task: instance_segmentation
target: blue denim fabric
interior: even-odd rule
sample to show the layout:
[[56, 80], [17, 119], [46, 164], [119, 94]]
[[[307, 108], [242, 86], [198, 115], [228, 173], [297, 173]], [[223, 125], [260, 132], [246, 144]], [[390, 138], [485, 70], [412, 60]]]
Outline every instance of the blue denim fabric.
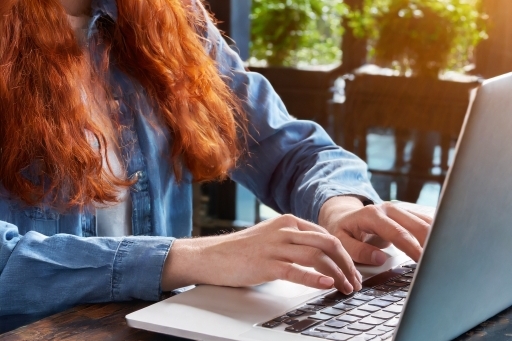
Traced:
[[[191, 174], [185, 171], [181, 182], [177, 184], [168, 158], [172, 137], [149, 103], [141, 86], [120, 71], [113, 69], [113, 92], [120, 104], [121, 124], [126, 127], [120, 136], [123, 156], [129, 161], [127, 168], [128, 175], [137, 179], [131, 190], [133, 236], [124, 238], [96, 238], [94, 212], [81, 213], [77, 210], [64, 214], [48, 209], [24, 206], [15, 198], [0, 195], [0, 330], [9, 328], [14, 322], [58, 311], [77, 304], [137, 299], [157, 300], [161, 292], [160, 283], [163, 264], [174, 239], [190, 235], [192, 223]], [[330, 197], [347, 194], [356, 194], [380, 203], [379, 197], [368, 182], [366, 165], [355, 156], [336, 146], [322, 128], [313, 122], [295, 120], [289, 116], [282, 102], [267, 80], [257, 73], [246, 72], [239, 56], [227, 46], [213, 24], [209, 23], [207, 38], [209, 42], [208, 50], [214, 48], [218, 67], [235, 93], [242, 99], [249, 119], [249, 156], [232, 172], [231, 177], [255, 193], [261, 201], [280, 212], [289, 212], [316, 223], [320, 206]], [[95, 21], [102, 16], [109, 16], [115, 20], [117, 15], [115, 0], [95, 0], [93, 8], [93, 17], [90, 27], [90, 36], [95, 33]]]

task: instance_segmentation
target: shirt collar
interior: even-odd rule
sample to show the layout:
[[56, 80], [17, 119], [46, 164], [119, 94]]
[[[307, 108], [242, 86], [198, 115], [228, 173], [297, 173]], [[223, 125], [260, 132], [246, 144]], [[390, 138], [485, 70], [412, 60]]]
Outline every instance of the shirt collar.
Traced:
[[92, 9], [92, 16], [93, 18], [97, 17], [106, 16], [110, 17], [113, 21], [117, 21], [118, 15], [116, 0], [93, 0], [91, 5]]

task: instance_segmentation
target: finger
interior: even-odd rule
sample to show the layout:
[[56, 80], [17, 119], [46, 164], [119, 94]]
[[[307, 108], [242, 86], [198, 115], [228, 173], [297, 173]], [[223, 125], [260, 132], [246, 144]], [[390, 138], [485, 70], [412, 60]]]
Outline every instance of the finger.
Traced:
[[379, 236], [372, 234], [366, 234], [366, 236], [363, 241], [363, 242], [374, 246], [380, 249], [383, 249], [388, 247], [392, 244], [390, 242], [385, 240]]
[[361, 289], [361, 287], [354, 287], [348, 280], [343, 272], [335, 263], [335, 262], [319, 249], [308, 246], [290, 244], [280, 250], [281, 258], [286, 261], [308, 267], [313, 267], [319, 272], [334, 279], [334, 286], [340, 291], [346, 294], [350, 294], [352, 291]]
[[423, 246], [428, 234], [430, 227], [430, 225], [415, 215], [394, 205], [383, 205], [384, 210], [388, 217], [392, 219], [413, 234], [413, 235], [419, 242]]
[[433, 221], [433, 217], [430, 216], [426, 214], [418, 212], [412, 211], [413, 210], [403, 209], [410, 213], [416, 216], [426, 222], [427, 224], [432, 225]]
[[302, 267], [298, 265], [286, 262], [280, 261], [275, 265], [275, 278], [289, 281], [295, 283], [304, 285], [310, 287], [321, 289], [329, 289], [333, 287], [334, 283], [334, 279], [312, 270]]
[[289, 214], [281, 216], [277, 222], [281, 225], [278, 227], [294, 227], [301, 231], [310, 231], [317, 232], [325, 234], [329, 234], [326, 229], [318, 225], [299, 218]]
[[363, 209], [368, 214], [363, 214], [359, 223], [359, 228], [365, 232], [375, 234], [392, 243], [398, 248], [404, 252], [415, 261], [418, 261], [422, 251], [422, 248], [417, 239], [406, 229], [397, 222], [385, 215], [383, 211], [377, 207], [367, 206]]
[[342, 238], [344, 247], [347, 251], [353, 260], [355, 262], [363, 264], [380, 266], [380, 265], [384, 264], [388, 257], [383, 251], [377, 247], [373, 245], [358, 240], [346, 234], [346, 237]]
[[356, 288], [358, 288], [360, 284], [358, 272], [350, 256], [344, 248], [338, 238], [332, 235], [309, 231], [287, 231], [287, 235], [290, 243], [300, 245], [313, 247], [321, 250], [333, 260], [338, 267], [340, 267], [343, 272], [351, 284]]

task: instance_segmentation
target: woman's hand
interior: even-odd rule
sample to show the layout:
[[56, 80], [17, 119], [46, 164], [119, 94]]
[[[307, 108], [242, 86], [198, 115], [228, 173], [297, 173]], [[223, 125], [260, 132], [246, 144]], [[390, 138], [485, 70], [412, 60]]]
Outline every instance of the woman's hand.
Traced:
[[380, 249], [388, 246], [392, 243], [417, 262], [423, 250], [423, 246], [433, 220], [425, 215], [402, 209], [389, 202], [378, 205], [369, 205], [364, 207], [360, 200], [354, 197], [347, 196], [333, 197], [325, 202], [320, 211], [318, 223], [339, 239], [354, 261], [362, 264], [381, 265], [386, 261], [387, 257]]
[[255, 285], [278, 279], [286, 280], [315, 288], [326, 289], [334, 287], [346, 294], [361, 289], [361, 275], [356, 269], [350, 257], [338, 239], [319, 226], [290, 215], [285, 215], [266, 221], [240, 232], [220, 236], [189, 239], [179, 239], [175, 241], [165, 263], [162, 282], [163, 291], [194, 284], [209, 284], [238, 287]]

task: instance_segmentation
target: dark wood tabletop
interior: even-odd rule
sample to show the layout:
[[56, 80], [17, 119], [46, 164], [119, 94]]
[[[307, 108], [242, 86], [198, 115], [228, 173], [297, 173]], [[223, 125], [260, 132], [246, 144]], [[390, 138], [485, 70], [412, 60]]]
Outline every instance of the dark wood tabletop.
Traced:
[[70, 341], [75, 340], [85, 341], [133, 341], [137, 340], [144, 341], [148, 340], [163, 341], [186, 341], [186, 339], [163, 335], [142, 330], [131, 328], [127, 325], [125, 318], [126, 315], [151, 304], [153, 302], [135, 301], [123, 303], [93, 304], [81, 305], [60, 313], [51, 316], [28, 325], [0, 335], [0, 341], [43, 340], [63, 340]]
[[[112, 341], [133, 341], [137, 340], [144, 341], [148, 340], [163, 341], [186, 341], [185, 339], [173, 337], [131, 328], [126, 324], [125, 315], [147, 306], [151, 302], [135, 301], [124, 303], [92, 304], [79, 306], [1, 335], [0, 341], [43, 340], [61, 340]], [[511, 307], [466, 333], [454, 341], [512, 340], [512, 307]]]

